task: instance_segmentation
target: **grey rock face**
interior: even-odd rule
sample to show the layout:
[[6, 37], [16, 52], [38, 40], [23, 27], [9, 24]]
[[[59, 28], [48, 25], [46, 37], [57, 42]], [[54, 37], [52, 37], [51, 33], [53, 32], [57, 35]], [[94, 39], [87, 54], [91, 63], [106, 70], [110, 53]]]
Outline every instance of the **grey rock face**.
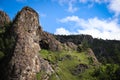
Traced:
[[10, 22], [10, 18], [9, 17], [5, 12], [1, 11], [0, 12], [0, 27], [3, 27]]
[[90, 48], [88, 48], [88, 53], [91, 58], [93, 61], [94, 65], [98, 65], [99, 63], [99, 62], [96, 57], [92, 49]]
[[62, 47], [60, 42], [56, 40], [54, 36], [46, 32], [40, 32], [40, 37], [41, 35], [40, 39], [40, 43], [39, 43], [41, 47], [41, 48], [50, 50], [54, 51], [58, 51], [62, 50]]
[[70, 42], [66, 42], [65, 45], [67, 45], [70, 49], [77, 50], [77, 45], [73, 44], [75, 43]]
[[35, 80], [36, 78], [36, 73], [40, 71], [40, 63], [38, 55], [38, 53], [40, 49], [38, 42], [39, 42], [39, 36], [37, 35], [37, 31], [39, 28], [38, 14], [32, 9], [28, 7], [24, 7], [17, 15], [13, 24], [13, 29], [14, 33], [16, 36], [16, 44], [13, 55], [9, 63], [8, 67], [10, 68], [8, 74], [8, 80]]
[[[43, 36], [44, 30], [43, 32], [39, 24], [39, 17], [36, 11], [29, 7], [24, 7], [16, 16], [12, 24], [12, 27], [10, 31], [12, 32], [12, 36], [14, 36], [15, 40], [15, 45], [12, 53], [7, 53], [9, 54], [3, 61], [2, 66], [0, 66], [0, 68], [3, 68], [3, 71], [0, 71], [0, 80], [36, 80], [36, 74], [41, 71], [45, 73], [40, 75], [42, 75], [42, 80], [48, 80], [50, 76], [54, 71], [48, 61], [45, 60], [38, 54], [41, 49], [39, 43], [43, 38], [44, 34]], [[42, 36], [41, 34], [42, 32]], [[47, 39], [47, 36], [46, 37]]]

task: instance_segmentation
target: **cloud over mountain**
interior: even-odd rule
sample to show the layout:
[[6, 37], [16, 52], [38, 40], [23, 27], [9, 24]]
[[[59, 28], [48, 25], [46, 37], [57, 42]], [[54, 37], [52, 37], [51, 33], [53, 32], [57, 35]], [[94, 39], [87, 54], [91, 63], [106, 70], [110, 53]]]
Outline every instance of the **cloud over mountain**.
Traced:
[[74, 28], [78, 29], [76, 31], [78, 32], [70, 32], [70, 31], [63, 28], [59, 28], [55, 30], [57, 31], [54, 33], [64, 34], [66, 34], [62, 32], [66, 32], [67, 36], [69, 34], [87, 34], [91, 35], [96, 38], [111, 39], [120, 39], [119, 32], [120, 34], [120, 26], [116, 20], [110, 20], [112, 19], [108, 20], [100, 19], [96, 17], [88, 19], [84, 19], [80, 18], [77, 16], [70, 16], [66, 17], [62, 19], [58, 20], [61, 22], [59, 23], [65, 23], [63, 24], [68, 23], [66, 24], [74, 23], [73, 29]]

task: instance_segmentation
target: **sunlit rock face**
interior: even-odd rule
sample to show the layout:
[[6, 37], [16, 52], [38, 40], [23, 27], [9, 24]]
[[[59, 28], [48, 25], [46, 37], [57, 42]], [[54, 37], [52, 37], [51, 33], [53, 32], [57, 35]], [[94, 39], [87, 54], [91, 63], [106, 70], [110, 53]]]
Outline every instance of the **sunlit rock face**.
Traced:
[[[25, 7], [19, 12], [18, 12], [16, 16], [11, 25], [11, 27], [9, 31], [11, 31], [11, 35], [13, 36], [15, 40], [13, 49], [11, 53], [6, 53], [8, 54], [7, 57], [4, 58], [0, 66], [0, 68], [4, 69], [1, 71], [0, 72], [0, 80], [36, 80], [36, 74], [41, 71], [45, 73], [40, 75], [42, 76], [41, 79], [44, 80], [48, 80], [50, 76], [51, 75], [55, 72], [54, 71], [48, 61], [44, 60], [39, 54], [40, 49], [41, 51], [40, 44], [39, 44], [41, 40], [41, 38], [42, 40], [44, 35], [46, 39], [50, 39], [49, 38], [46, 33], [41, 29], [39, 22], [39, 17], [36, 11], [29, 7]], [[40, 43], [42, 44], [44, 44], [44, 43]], [[49, 33], [48, 35], [50, 35]], [[45, 33], [45, 36], [44, 34]]]
[[40, 47], [38, 43], [39, 41], [39, 37], [37, 33], [38, 28], [39, 30], [39, 25], [38, 14], [32, 9], [28, 7], [24, 7], [17, 15], [14, 21], [12, 22], [14, 22], [12, 28], [13, 26], [13, 32], [15, 36], [16, 40], [16, 44], [13, 55], [8, 66], [9, 66], [10, 70], [9, 68], [8, 77], [7, 75], [8, 80], [35, 80], [36, 78], [36, 73], [40, 71], [40, 63], [38, 55], [38, 53], [40, 49]]

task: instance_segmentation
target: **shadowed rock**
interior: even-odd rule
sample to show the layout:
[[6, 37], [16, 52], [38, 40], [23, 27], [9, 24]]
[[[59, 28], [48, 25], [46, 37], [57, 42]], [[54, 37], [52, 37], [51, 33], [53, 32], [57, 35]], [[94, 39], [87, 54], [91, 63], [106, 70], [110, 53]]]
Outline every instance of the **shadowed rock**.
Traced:
[[0, 27], [4, 27], [6, 25], [10, 22], [10, 18], [9, 17], [5, 12], [1, 11], [0, 12]]
[[41, 37], [40, 38], [40, 42], [39, 43], [42, 49], [45, 49], [54, 51], [58, 51], [62, 50], [62, 47], [60, 42], [56, 40], [54, 36], [49, 33], [45, 32], [41, 32], [39, 33]]
[[96, 57], [92, 49], [90, 48], [88, 48], [88, 53], [91, 58], [88, 59], [91, 59], [94, 64], [94, 65], [98, 65], [99, 63], [99, 62]]

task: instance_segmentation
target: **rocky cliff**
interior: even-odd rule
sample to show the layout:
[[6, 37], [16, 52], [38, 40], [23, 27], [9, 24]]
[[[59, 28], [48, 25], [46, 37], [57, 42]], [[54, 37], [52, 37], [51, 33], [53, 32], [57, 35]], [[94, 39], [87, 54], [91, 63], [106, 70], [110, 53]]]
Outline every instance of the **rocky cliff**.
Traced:
[[1, 11], [0, 12], [0, 27], [4, 27], [6, 25], [10, 22], [10, 18], [9, 17], [5, 12]]
[[[16, 39], [16, 43], [13, 55], [8, 66], [10, 66], [10, 70], [8, 74], [8, 80], [13, 79], [24, 80], [28, 79], [26, 80], [35, 80], [36, 74], [36, 73], [40, 71], [40, 63], [38, 55], [38, 53], [40, 49], [40, 47], [38, 43], [39, 41], [39, 36], [37, 32], [37, 31], [39, 28], [38, 14], [32, 9], [27, 7], [26, 7], [22, 9], [17, 15], [13, 24], [13, 31]], [[13, 75], [10, 75], [11, 74]]]
[[57, 40], [55, 38], [53, 35], [47, 32], [40, 31], [39, 34], [41, 37], [40, 38], [40, 42], [39, 43], [42, 49], [46, 49], [54, 51], [61, 51], [62, 49], [61, 43]]
[[39, 29], [41, 29], [39, 25], [39, 19], [37, 12], [32, 9], [33, 8], [28, 7], [24, 7], [16, 16], [12, 24], [11, 30], [12, 32], [12, 36], [14, 36], [15, 42], [14, 48], [12, 53], [8, 53], [9, 56], [6, 58], [3, 64], [2, 68], [4, 69], [0, 74], [0, 80], [36, 80], [36, 74], [41, 71], [43, 71], [46, 73], [43, 76], [43, 80], [46, 80], [50, 77], [47, 75], [51, 75], [53, 71], [51, 66], [50, 66], [48, 62], [41, 58], [38, 54], [41, 48], [40, 49], [39, 43], [41, 35], [40, 37], [39, 33], [40, 31], [43, 32]]

